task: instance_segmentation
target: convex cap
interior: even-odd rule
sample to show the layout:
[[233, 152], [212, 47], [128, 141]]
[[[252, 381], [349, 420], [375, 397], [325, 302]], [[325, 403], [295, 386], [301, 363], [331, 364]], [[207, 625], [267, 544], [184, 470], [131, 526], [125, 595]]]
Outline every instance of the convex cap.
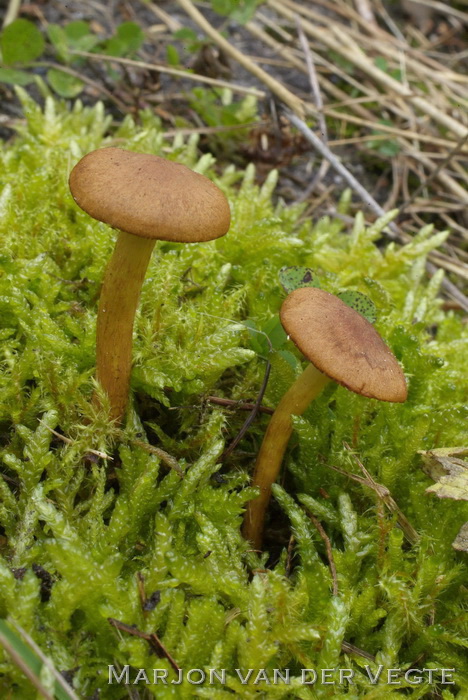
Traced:
[[322, 373], [354, 392], [364, 396], [390, 402], [404, 402], [407, 397], [407, 387], [403, 373], [395, 357], [370, 322], [335, 296], [319, 288], [306, 287], [297, 289], [290, 293], [282, 305], [280, 316], [283, 327], [300, 350]]
[[69, 184], [72, 195], [79, 207], [96, 219], [106, 223], [115, 228], [141, 237], [178, 242], [199, 242], [215, 239], [227, 233], [230, 225], [230, 209], [226, 198], [220, 189], [206, 177], [195, 172], [184, 166], [155, 155], [137, 153], [119, 148], [109, 147], [96, 150], [83, 157], [70, 173]]

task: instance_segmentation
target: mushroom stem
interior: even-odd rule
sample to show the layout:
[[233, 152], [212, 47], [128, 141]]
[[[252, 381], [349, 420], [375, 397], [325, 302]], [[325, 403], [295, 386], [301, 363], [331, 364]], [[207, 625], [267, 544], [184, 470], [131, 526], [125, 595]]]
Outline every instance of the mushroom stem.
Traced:
[[132, 349], [132, 341], [134, 318], [144, 278], [155, 243], [155, 239], [143, 238], [120, 231], [115, 248], [106, 270], [99, 303], [97, 319], [97, 360], [96, 378], [108, 396], [110, 403], [110, 417], [118, 422], [122, 420], [127, 404], [130, 380]]
[[261, 549], [265, 515], [271, 495], [271, 487], [277, 478], [293, 428], [291, 415], [301, 416], [314, 398], [319, 394], [330, 379], [322, 373], [312, 364], [309, 364], [303, 372], [295, 381], [282, 398], [273, 414], [265, 434], [257, 459], [254, 472], [252, 485], [260, 488], [260, 495], [248, 503], [245, 515], [243, 530], [244, 537], [251, 542], [256, 549]]

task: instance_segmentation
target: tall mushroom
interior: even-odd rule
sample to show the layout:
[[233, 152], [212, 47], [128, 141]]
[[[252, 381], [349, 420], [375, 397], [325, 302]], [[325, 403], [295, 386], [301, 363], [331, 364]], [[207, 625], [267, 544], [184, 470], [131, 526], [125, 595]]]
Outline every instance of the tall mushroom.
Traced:
[[407, 395], [407, 387], [403, 373], [395, 357], [370, 322], [335, 296], [319, 288], [303, 287], [292, 291], [283, 303], [280, 314], [281, 323], [295, 344], [310, 362], [281, 399], [269, 423], [256, 463], [252, 484], [260, 489], [260, 495], [248, 503], [243, 528], [244, 536], [257, 548], [261, 548], [265, 515], [271, 495], [271, 486], [277, 478], [288, 442], [292, 432], [292, 415], [300, 416], [329, 381], [333, 380], [354, 392], [364, 396], [390, 402], [405, 402]]
[[106, 269], [99, 303], [97, 321], [97, 379], [109, 397], [111, 418], [121, 422], [128, 400], [131, 365], [133, 322], [142, 284], [156, 240], [188, 243], [208, 241], [226, 234], [230, 225], [230, 209], [226, 198], [219, 188], [207, 178], [181, 165], [158, 156], [138, 153], [118, 148], [109, 147], [96, 150], [83, 157], [72, 170], [69, 180], [71, 193], [78, 206], [91, 216], [119, 230], [116, 246]]

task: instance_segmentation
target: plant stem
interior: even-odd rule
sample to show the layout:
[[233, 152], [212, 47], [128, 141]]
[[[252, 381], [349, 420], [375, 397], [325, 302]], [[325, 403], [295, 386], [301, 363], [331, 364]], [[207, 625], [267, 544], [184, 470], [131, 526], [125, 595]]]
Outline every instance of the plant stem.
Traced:
[[106, 269], [99, 303], [97, 321], [97, 364], [96, 373], [97, 379], [110, 399], [110, 418], [120, 422], [125, 412], [129, 390], [132, 355], [132, 341], [134, 318], [143, 281], [155, 243], [154, 239], [143, 238], [120, 231], [113, 254]]
[[291, 415], [301, 415], [313, 400], [330, 380], [310, 363], [284, 395], [278, 405], [271, 419], [265, 434], [258, 456], [254, 472], [252, 485], [260, 488], [260, 495], [248, 503], [244, 521], [243, 533], [245, 538], [250, 541], [256, 549], [260, 549], [262, 544], [265, 513], [271, 496], [271, 487], [279, 473], [285, 451], [293, 429]]

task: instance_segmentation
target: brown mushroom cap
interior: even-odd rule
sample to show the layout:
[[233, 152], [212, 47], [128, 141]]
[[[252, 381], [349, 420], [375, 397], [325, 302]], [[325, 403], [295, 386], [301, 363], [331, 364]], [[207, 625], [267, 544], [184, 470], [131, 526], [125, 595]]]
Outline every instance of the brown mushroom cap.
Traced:
[[407, 397], [407, 387], [403, 373], [395, 357], [370, 322], [335, 296], [318, 288], [306, 287], [297, 289], [290, 293], [282, 305], [280, 316], [283, 327], [303, 354], [324, 374], [354, 392], [364, 396], [390, 402], [404, 402]]
[[94, 218], [122, 231], [143, 237], [178, 242], [197, 242], [215, 239], [227, 233], [230, 225], [230, 210], [226, 197], [218, 187], [207, 178], [184, 166], [154, 155], [137, 153], [118, 148], [109, 147], [96, 150], [84, 156], [72, 170], [69, 180], [70, 190], [78, 206]]

